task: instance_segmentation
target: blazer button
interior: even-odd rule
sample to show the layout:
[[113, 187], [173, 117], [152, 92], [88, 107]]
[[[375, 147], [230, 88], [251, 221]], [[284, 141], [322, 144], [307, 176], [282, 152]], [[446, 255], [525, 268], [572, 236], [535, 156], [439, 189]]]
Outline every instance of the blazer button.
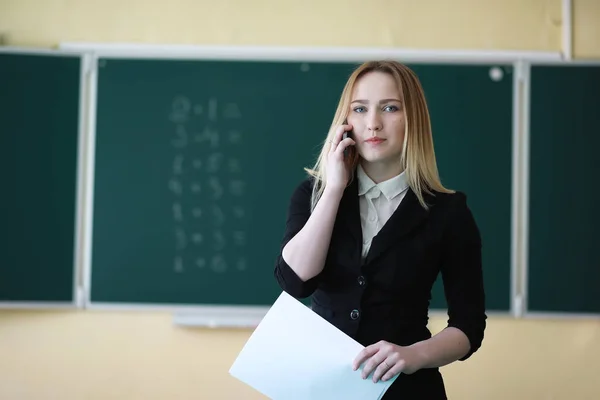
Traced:
[[365, 278], [362, 275], [357, 278], [358, 282], [358, 283], [360, 286], [364, 286], [366, 282]]
[[358, 319], [360, 314], [358, 310], [356, 309], [355, 309], [351, 311], [350, 316], [352, 320], [354, 320]]

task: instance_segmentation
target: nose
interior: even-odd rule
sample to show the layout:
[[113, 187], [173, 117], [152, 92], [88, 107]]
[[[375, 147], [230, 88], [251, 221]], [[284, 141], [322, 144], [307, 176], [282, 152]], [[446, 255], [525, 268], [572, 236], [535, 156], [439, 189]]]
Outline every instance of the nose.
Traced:
[[375, 111], [374, 111], [370, 113], [370, 114], [367, 121], [367, 127], [369, 131], [369, 132], [374, 133], [380, 131], [382, 128], [382, 122], [379, 113]]

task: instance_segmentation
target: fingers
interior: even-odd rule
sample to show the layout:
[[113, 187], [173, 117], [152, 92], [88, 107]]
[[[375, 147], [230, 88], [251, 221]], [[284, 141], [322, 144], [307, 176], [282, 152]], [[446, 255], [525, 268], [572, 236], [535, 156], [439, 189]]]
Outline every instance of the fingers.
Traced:
[[366, 363], [363, 368], [361, 375], [363, 379], [366, 379], [371, 373], [374, 370], [387, 358], [387, 353], [381, 350], [385, 343], [382, 341], [366, 347], [358, 354], [353, 365], [355, 371], [363, 362], [367, 362]]
[[[352, 129], [352, 125], [348, 124], [338, 126], [331, 140], [330, 152], [336, 151], [341, 143], [345, 143], [347, 147], [347, 145], [356, 143], [353, 141], [348, 143], [347, 139], [342, 139], [344, 133]], [[343, 151], [343, 147], [341, 150]]]
[[362, 350], [359, 353], [356, 357], [353, 363], [353, 370], [357, 370], [361, 364], [371, 357], [379, 351], [379, 344], [377, 343], [366, 347]]
[[353, 139], [349, 138], [345, 138], [347, 139], [344, 139], [340, 142], [338, 144], [332, 143], [329, 150], [330, 154], [336, 154], [334, 153], [342, 154], [347, 147], [355, 145], [356, 143]]
[[374, 371], [372, 379], [375, 383], [384, 376], [385, 373], [393, 367], [396, 365], [388, 359], [383, 359], [377, 366]]
[[352, 130], [353, 126], [349, 124], [343, 124], [339, 126], [338, 126], [335, 133], [333, 140], [338, 142], [338, 144], [341, 140], [344, 133], [348, 131]]
[[362, 379], [366, 379], [373, 372], [372, 381], [377, 382], [380, 380], [387, 380], [402, 372], [405, 366], [405, 362], [397, 351], [393, 351], [393, 346], [383, 340], [372, 345], [365, 347], [357, 356], [354, 361], [352, 366], [355, 371], [364, 363], [365, 364], [361, 373]]
[[[371, 373], [375, 371], [375, 372], [379, 369], [382, 376], [389, 368], [383, 362], [386, 360], [387, 356], [383, 351], [379, 351], [379, 352], [370, 358], [366, 363], [361, 374], [363, 379], [366, 379]], [[375, 379], [375, 376], [372, 377]]]
[[390, 368], [385, 372], [381, 379], [382, 381], [386, 381], [392, 378], [403, 371], [405, 366], [405, 360], [401, 360], [397, 362]]
[[387, 356], [377, 366], [373, 374], [373, 382], [377, 382], [384, 377], [387, 377], [386, 380], [394, 376], [396, 371], [400, 372], [404, 366], [404, 361], [397, 352], [386, 352], [382, 351], [381, 353], [385, 353]]
[[342, 155], [346, 148], [347, 148], [356, 144], [356, 143], [353, 139], [349, 138], [346, 138], [341, 141], [336, 150], [336, 152], [340, 152]]
[[[372, 381], [376, 383], [380, 380], [386, 381], [398, 374], [404, 369], [405, 363], [403, 359], [391, 355], [387, 357], [373, 357], [367, 364], [363, 370], [362, 377], [364, 380], [368, 377], [371, 371], [373, 371]], [[383, 352], [379, 353], [383, 355]]]

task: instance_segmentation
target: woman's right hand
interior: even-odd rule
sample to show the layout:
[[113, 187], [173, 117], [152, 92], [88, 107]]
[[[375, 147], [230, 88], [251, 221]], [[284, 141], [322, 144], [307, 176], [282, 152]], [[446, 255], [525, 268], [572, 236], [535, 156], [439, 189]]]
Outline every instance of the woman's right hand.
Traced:
[[344, 150], [349, 146], [353, 146], [357, 143], [352, 138], [348, 137], [343, 140], [343, 134], [347, 131], [352, 130], [352, 125], [346, 124], [337, 127], [335, 134], [330, 145], [329, 151], [327, 155], [327, 179], [326, 188], [342, 191], [346, 188], [350, 175], [350, 169], [351, 167], [344, 157]]

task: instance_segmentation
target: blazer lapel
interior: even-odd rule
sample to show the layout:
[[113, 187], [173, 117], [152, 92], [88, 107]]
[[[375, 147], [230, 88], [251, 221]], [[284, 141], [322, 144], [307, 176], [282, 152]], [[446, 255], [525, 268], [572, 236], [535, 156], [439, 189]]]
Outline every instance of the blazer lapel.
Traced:
[[332, 238], [332, 244], [336, 249], [335, 257], [337, 262], [350, 268], [359, 268], [361, 263], [362, 243], [362, 229], [360, 221], [360, 208], [358, 200], [358, 186], [355, 179], [345, 190], [339, 206], [335, 224], [334, 233], [335, 237]]
[[[425, 221], [428, 215], [428, 211], [421, 206], [415, 193], [409, 188], [404, 198], [396, 210], [374, 238], [364, 264], [370, 263], [385, 251], [391, 246], [398, 243], [406, 235]], [[427, 195], [425, 200], [430, 200]]]
[[[338, 214], [338, 218], [342, 218], [342, 225], [351, 238], [354, 245], [354, 251], [351, 255], [354, 264], [361, 259], [362, 247], [362, 239], [363, 241], [358, 192], [358, 184], [356, 176], [346, 189], [341, 201]], [[359, 266], [360, 262], [357, 263]]]

